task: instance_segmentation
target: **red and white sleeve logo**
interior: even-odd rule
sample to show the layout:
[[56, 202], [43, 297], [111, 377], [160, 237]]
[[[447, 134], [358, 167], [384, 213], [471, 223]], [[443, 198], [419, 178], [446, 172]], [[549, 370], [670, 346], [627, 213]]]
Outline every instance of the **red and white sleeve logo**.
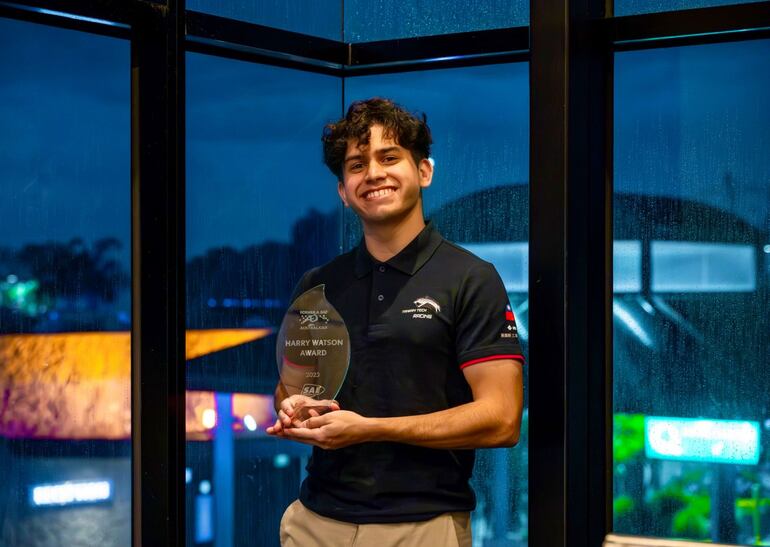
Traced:
[[515, 322], [515, 317], [510, 305], [507, 305], [506, 308], [505, 314], [505, 318], [507, 321], [511, 321]]
[[517, 339], [518, 337], [516, 324], [515, 317], [510, 305], [507, 305], [505, 311], [505, 316], [506, 324], [500, 334], [500, 338], [508, 338]]

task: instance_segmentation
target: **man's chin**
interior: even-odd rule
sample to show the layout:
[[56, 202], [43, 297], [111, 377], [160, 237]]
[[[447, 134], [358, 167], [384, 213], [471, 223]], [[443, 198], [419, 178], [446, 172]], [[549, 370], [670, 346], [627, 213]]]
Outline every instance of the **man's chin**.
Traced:
[[386, 225], [396, 223], [405, 216], [404, 215], [393, 211], [367, 211], [366, 214], [358, 214], [362, 221], [362, 222], [374, 225]]

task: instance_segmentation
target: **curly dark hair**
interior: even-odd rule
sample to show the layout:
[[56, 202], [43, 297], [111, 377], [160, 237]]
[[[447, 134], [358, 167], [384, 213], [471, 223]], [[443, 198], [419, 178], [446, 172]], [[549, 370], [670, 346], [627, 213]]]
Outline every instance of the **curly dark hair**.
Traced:
[[429, 157], [432, 138], [425, 114], [413, 114], [389, 99], [376, 97], [366, 100], [356, 101], [351, 104], [345, 117], [334, 123], [330, 123], [325, 126], [322, 135], [324, 163], [339, 180], [343, 179], [344, 160], [349, 139], [364, 145], [368, 144], [370, 137], [370, 129], [374, 124], [383, 126], [384, 136], [393, 139], [396, 143], [410, 152], [416, 164]]

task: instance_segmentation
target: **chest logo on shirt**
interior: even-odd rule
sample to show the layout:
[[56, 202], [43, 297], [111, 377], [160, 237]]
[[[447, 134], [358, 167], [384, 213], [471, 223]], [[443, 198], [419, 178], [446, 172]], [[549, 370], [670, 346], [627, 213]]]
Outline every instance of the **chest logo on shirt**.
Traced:
[[427, 296], [418, 298], [414, 302], [415, 308], [403, 309], [401, 314], [411, 314], [413, 319], [432, 319], [434, 313], [439, 313], [441, 309], [440, 305], [433, 299]]

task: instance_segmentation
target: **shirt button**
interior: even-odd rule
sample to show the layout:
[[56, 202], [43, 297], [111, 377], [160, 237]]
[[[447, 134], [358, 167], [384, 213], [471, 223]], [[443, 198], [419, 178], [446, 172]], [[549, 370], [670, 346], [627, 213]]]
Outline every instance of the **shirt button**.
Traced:
[[380, 294], [380, 296], [379, 294], [377, 298], [378, 300], [378, 301], [382, 302], [384, 299], [384, 295]]
[[384, 273], [386, 269], [384, 265], [380, 265], [379, 267], [379, 271]]

